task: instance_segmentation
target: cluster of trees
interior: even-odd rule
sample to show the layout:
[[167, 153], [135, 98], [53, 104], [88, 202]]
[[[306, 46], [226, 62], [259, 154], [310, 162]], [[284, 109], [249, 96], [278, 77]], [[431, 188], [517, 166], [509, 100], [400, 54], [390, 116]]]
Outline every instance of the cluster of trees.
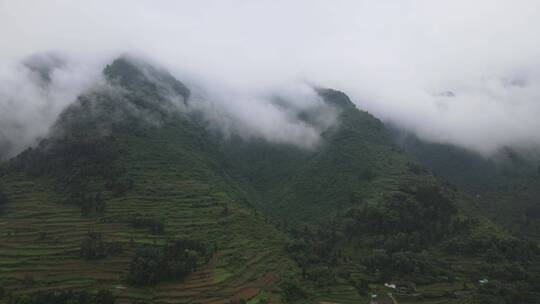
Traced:
[[[409, 276], [429, 278], [436, 276], [448, 275], [440, 263], [421, 250], [446, 237], [468, 229], [474, 223], [457, 215], [457, 208], [453, 201], [437, 186], [423, 186], [413, 190], [407, 188], [378, 202], [369, 202], [344, 214], [337, 215], [336, 219], [326, 223], [320, 223], [316, 226], [299, 228], [289, 228], [294, 240], [287, 245], [286, 250], [301, 268], [304, 279], [312, 280], [320, 287], [332, 284], [338, 275], [335, 270], [339, 264], [349, 262], [351, 258], [342, 254], [343, 245], [357, 247], [377, 248], [370, 255], [362, 257], [359, 262], [380, 279], [388, 279]], [[359, 282], [357, 288], [365, 293], [367, 282]]]
[[48, 291], [41, 291], [31, 294], [26, 294], [15, 296], [9, 296], [6, 303], [11, 304], [40, 304], [44, 303], [51, 304], [71, 304], [75, 303], [82, 304], [115, 304], [115, 299], [111, 291], [107, 290], [100, 290], [96, 293], [92, 293], [85, 290], [78, 291], [68, 290], [56, 290]]
[[358, 235], [381, 236], [389, 249], [398, 250], [410, 249], [405, 247], [415, 245], [420, 248], [429, 243], [468, 228], [462, 219], [456, 218], [457, 206], [437, 186], [425, 186], [414, 190], [407, 190], [411, 193], [403, 192], [395, 193], [383, 200], [376, 202], [367, 202], [360, 207], [349, 211], [346, 215], [347, 224], [344, 232], [348, 238], [353, 238]]
[[303, 278], [313, 281], [317, 286], [321, 287], [331, 285], [336, 282], [336, 277], [335, 266], [337, 266], [339, 260], [343, 258], [340, 250], [336, 250], [336, 244], [339, 238], [338, 226], [331, 224], [325, 223], [319, 225], [314, 232], [306, 226], [299, 230], [292, 228], [291, 233], [294, 238], [294, 240], [287, 244], [286, 249], [289, 255], [292, 257], [302, 270], [302, 274]]
[[107, 257], [108, 255], [112, 255], [121, 253], [123, 249], [121, 243], [117, 242], [108, 242], [104, 241], [102, 234], [98, 232], [89, 231], [86, 237], [82, 242], [80, 248], [80, 256], [86, 259], [91, 260], [95, 260]]
[[198, 265], [202, 262], [206, 263], [209, 259], [212, 252], [206, 244], [196, 240], [183, 239], [170, 242], [164, 246], [151, 245], [138, 248], [130, 264], [129, 271], [127, 279], [130, 284], [141, 286], [148, 285], [153, 285], [161, 281], [179, 279], [183, 278], [197, 269]]
[[[287, 250], [299, 264], [303, 264], [315, 259], [321, 261], [328, 261], [335, 265], [339, 253], [334, 251], [335, 244], [339, 241], [339, 226], [329, 223], [320, 223], [314, 231], [306, 226], [301, 229], [291, 228], [290, 234], [295, 238], [295, 241], [289, 244]], [[285, 223], [284, 227], [288, 227]]]
[[307, 296], [305, 292], [296, 282], [288, 280], [282, 282], [279, 286], [282, 292], [280, 293], [284, 296], [283, 297], [286, 302], [292, 302], [297, 301], [303, 299]]

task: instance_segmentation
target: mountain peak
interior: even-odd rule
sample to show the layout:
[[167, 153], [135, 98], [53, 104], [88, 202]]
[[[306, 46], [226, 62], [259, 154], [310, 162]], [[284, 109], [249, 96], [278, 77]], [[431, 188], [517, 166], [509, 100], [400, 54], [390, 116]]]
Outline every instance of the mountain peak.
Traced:
[[125, 55], [114, 60], [111, 64], [106, 66], [103, 72], [107, 80], [117, 84], [128, 89], [149, 90], [157, 90], [164, 91], [170, 94], [176, 94], [182, 96], [186, 104], [191, 92], [186, 86], [171, 75], [167, 70], [156, 67], [140, 59]]
[[355, 108], [355, 106], [350, 99], [344, 92], [337, 90], [326, 88], [315, 88], [316, 92], [328, 103], [339, 107], [340, 108], [344, 109], [351, 108]]

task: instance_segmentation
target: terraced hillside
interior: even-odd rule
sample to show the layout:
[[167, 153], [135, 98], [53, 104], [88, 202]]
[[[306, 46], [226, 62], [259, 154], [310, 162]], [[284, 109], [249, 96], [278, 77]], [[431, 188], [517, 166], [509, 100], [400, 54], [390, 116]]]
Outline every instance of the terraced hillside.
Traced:
[[[337, 111], [336, 121], [321, 130], [321, 143], [312, 149], [234, 136], [228, 138], [208, 128], [204, 116], [193, 110], [190, 90], [164, 70], [123, 57], [104, 68], [105, 83], [83, 94], [60, 115], [48, 138], [0, 166], [0, 292], [0, 299], [9, 303], [41, 303], [44, 295], [62, 298], [56, 302], [105, 303], [113, 297], [120, 303], [244, 303], [363, 303], [376, 293], [382, 298], [395, 291], [383, 284], [396, 281], [415, 282], [418, 289], [393, 296], [401, 303], [528, 303], [537, 296], [539, 244], [510, 235], [483, 215], [470, 196], [444, 185], [395, 144], [383, 123], [368, 113], [358, 110], [344, 93], [328, 89], [315, 89], [325, 106]], [[300, 112], [294, 119], [310, 124], [316, 113]], [[91, 291], [94, 302], [82, 301], [81, 291]], [[493, 282], [487, 287], [478, 284], [479, 279], [488, 276]]]
[[[276, 272], [291, 267], [281, 250], [283, 244], [279, 234], [262, 220], [236, 204], [225, 194], [216, 191], [206, 184], [179, 178], [173, 172], [159, 179], [141, 171], [141, 181], [150, 178], [161, 185], [158, 189], [168, 187], [167, 196], [157, 198], [148, 191], [135, 191], [128, 196], [107, 200], [108, 206], [107, 215], [102, 217], [81, 217], [79, 208], [59, 203], [52, 194], [44, 191], [43, 184], [26, 182], [22, 179], [14, 178], [4, 185], [9, 195], [10, 203], [2, 220], [1, 250], [2, 284], [15, 294], [55, 288], [106, 288], [115, 287], [115, 294], [122, 299], [150, 299], [157, 302], [188, 302], [194, 300], [210, 302], [237, 297], [251, 298], [270, 286], [278, 277]], [[150, 289], [127, 287], [122, 277], [128, 270], [131, 255], [135, 247], [144, 243], [161, 243], [174, 236], [187, 236], [215, 242], [219, 248], [209, 263], [180, 284], [162, 284]], [[101, 232], [106, 241], [122, 242], [123, 253], [95, 261], [86, 261], [79, 256], [80, 246], [89, 231]], [[128, 214], [140, 214], [163, 219], [167, 232], [163, 235], [152, 235], [145, 229], [135, 229], [122, 221]], [[228, 204], [230, 212], [226, 218], [221, 215], [224, 204]], [[249, 294], [243, 294], [244, 289], [252, 288]]]
[[[232, 299], [274, 299], [277, 293], [275, 289], [276, 283], [285, 276], [295, 273], [295, 266], [285, 253], [285, 237], [253, 209], [241, 203], [224, 176], [219, 176], [209, 155], [213, 148], [201, 142], [193, 143], [201, 138], [199, 132], [206, 132], [178, 115], [157, 127], [143, 125], [138, 133], [116, 130], [113, 136], [106, 136], [107, 153], [112, 159], [106, 165], [121, 170], [123, 178], [132, 185], [120, 194], [102, 185], [103, 174], [91, 169], [85, 169], [83, 173], [71, 170], [75, 162], [83, 169], [92, 167], [92, 162], [81, 164], [79, 158], [71, 159], [69, 153], [48, 155], [45, 148], [30, 151], [11, 163], [2, 177], [2, 187], [8, 201], [0, 221], [0, 283], [12, 296], [51, 289], [111, 289], [120, 301], [147, 300], [157, 303], [223, 303]], [[177, 237], [201, 240], [215, 250], [209, 262], [201, 261], [199, 269], [183, 280], [159, 283], [156, 287], [135, 287], [127, 284], [126, 279], [134, 252], [144, 244], [161, 245]], [[69, 191], [78, 186], [73, 180], [81, 177], [85, 185], [85, 191], [99, 191], [104, 208], [98, 212], [81, 212], [84, 208], [70, 201]], [[71, 121], [81, 125], [81, 118], [101, 119], [105, 124], [111, 122], [106, 118], [88, 116], [84, 98], [66, 111], [56, 127], [68, 132], [77, 133], [88, 126], [70, 125]], [[98, 234], [103, 242], [117, 245], [121, 248], [103, 258], [90, 260], [81, 257], [81, 246], [89, 235]], [[51, 168], [46, 164], [35, 165], [45, 172], [29, 174], [30, 169], [18, 165], [30, 157], [45, 157], [51, 163], [68, 162], [71, 167]], [[164, 227], [157, 233], [148, 227], [138, 227], [132, 223], [135, 218], [151, 219]], [[57, 147], [59, 143], [50, 143], [50, 147]], [[111, 108], [125, 106], [121, 104]]]

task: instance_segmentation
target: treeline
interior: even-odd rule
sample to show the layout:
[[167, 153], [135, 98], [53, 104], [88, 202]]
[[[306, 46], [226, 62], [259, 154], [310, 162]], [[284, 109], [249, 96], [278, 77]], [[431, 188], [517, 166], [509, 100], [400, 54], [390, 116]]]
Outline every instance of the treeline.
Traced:
[[55, 290], [53, 291], [39, 291], [35, 293], [14, 296], [10, 295], [6, 296], [7, 299], [6, 304], [75, 304], [73, 303], [82, 304], [115, 304], [115, 299], [111, 291], [107, 290], [101, 290], [95, 293], [89, 292], [85, 290], [78, 291], [70, 290]]
[[149, 245], [138, 248], [130, 264], [127, 280], [131, 284], [139, 286], [152, 285], [162, 281], [180, 279], [195, 271], [200, 264], [208, 262], [214, 250], [204, 243], [196, 240], [182, 239], [169, 242], [165, 246]]

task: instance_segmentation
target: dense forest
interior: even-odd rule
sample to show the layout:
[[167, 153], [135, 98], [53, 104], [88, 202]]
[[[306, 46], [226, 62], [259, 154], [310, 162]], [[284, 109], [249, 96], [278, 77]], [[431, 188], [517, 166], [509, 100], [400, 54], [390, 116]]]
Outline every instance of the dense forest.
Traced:
[[164, 246], [145, 246], [138, 248], [130, 264], [129, 273], [127, 277], [128, 282], [135, 285], [153, 285], [161, 281], [168, 280], [178, 280], [195, 271], [200, 264], [208, 262], [213, 252], [207, 245], [198, 241], [182, 239], [170, 242]]

